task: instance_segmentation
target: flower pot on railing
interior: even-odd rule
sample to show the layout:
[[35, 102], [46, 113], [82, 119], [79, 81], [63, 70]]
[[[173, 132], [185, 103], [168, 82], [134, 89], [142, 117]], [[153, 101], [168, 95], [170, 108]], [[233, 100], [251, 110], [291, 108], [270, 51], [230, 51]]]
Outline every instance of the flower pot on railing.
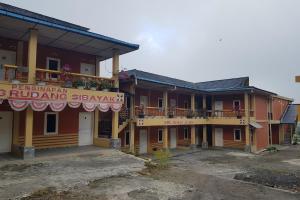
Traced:
[[194, 116], [194, 114], [192, 110], [189, 110], [186, 116], [188, 118], [193, 118]]
[[144, 118], [145, 117], [145, 113], [144, 106], [142, 103], [138, 108], [138, 117], [140, 118]]
[[66, 80], [64, 83], [64, 87], [68, 88], [72, 88], [73, 86], [73, 84], [71, 80]]
[[108, 81], [103, 81], [100, 83], [100, 87], [102, 91], [108, 92], [113, 88], [112, 84]]
[[85, 87], [85, 82], [82, 80], [77, 80], [74, 82], [74, 86], [78, 89], [84, 89]]
[[99, 85], [97, 81], [92, 80], [88, 82], [88, 88], [91, 90], [96, 91], [97, 90]]

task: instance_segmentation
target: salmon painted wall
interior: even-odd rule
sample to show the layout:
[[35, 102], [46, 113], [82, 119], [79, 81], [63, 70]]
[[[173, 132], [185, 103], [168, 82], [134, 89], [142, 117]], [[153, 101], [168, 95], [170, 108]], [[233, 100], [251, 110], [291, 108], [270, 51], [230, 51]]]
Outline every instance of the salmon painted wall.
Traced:
[[6, 38], [0, 37], [0, 49], [12, 51], [16, 51], [17, 49], [17, 41], [12, 39], [8, 39]]
[[269, 147], [269, 127], [267, 122], [259, 122], [260, 125], [262, 125], [262, 128], [258, 129], [257, 128], [255, 132], [256, 136], [256, 142], [257, 150], [260, 150], [266, 148], [268, 145]]
[[[79, 109], [74, 109], [67, 107], [63, 110], [64, 111], [59, 112], [58, 130], [58, 134], [71, 134], [78, 133], [79, 123]], [[33, 127], [33, 135], [44, 135], [44, 118], [45, 112], [34, 112]], [[20, 136], [24, 136], [25, 130], [25, 115], [26, 115], [25, 111], [21, 111], [23, 112], [20, 112]], [[51, 110], [47, 110], [46, 112], [52, 112]]]
[[256, 95], [255, 98], [255, 102], [256, 106], [255, 110], [256, 114], [256, 119], [259, 120], [268, 120], [268, 100], [266, 96], [258, 95]]
[[[236, 148], [243, 149], [245, 146], [245, 127], [243, 126], [214, 126], [214, 128], [222, 128], [223, 130], [223, 143], [224, 147]], [[235, 141], [234, 138], [234, 130], [236, 129], [240, 129], [241, 131], [241, 141]]]
[[[91, 64], [95, 65], [96, 61], [96, 57], [92, 55], [84, 54], [73, 51], [65, 50], [57, 48], [41, 45], [38, 44], [37, 51], [37, 67], [40, 68], [44, 68], [44, 70], [47, 66], [47, 57], [55, 58], [60, 59], [61, 63], [61, 67], [66, 64], [68, 64], [71, 66], [72, 72], [79, 73], [80, 73], [80, 63], [84, 63]], [[0, 38], [0, 49], [15, 51], [17, 50], [17, 41], [15, 40], [4, 38]], [[27, 67], [28, 47], [28, 43], [24, 41], [23, 50], [23, 65]]]
[[[138, 88], [135, 91], [135, 105], [138, 106], [140, 105], [140, 96], [147, 96], [148, 98], [148, 106], [153, 107], [158, 107], [158, 100], [159, 98], [163, 98], [163, 92], [161, 91], [149, 90]], [[184, 103], [187, 102], [188, 102], [188, 106], [189, 108], [191, 104], [190, 100], [191, 101], [190, 95], [179, 94], [173, 93], [169, 93], [168, 96], [168, 103], [170, 106], [170, 100], [175, 98], [177, 107], [182, 108], [184, 108]]]
[[273, 120], [280, 120], [282, 115], [285, 111], [287, 107], [290, 102], [284, 99], [273, 97], [272, 102], [272, 106]]
[[240, 100], [240, 103], [241, 109], [244, 109], [244, 95], [242, 94], [235, 94], [233, 95], [219, 95], [215, 96], [215, 101], [223, 101], [223, 109], [226, 110], [232, 110], [234, 108], [233, 103], [234, 100]]

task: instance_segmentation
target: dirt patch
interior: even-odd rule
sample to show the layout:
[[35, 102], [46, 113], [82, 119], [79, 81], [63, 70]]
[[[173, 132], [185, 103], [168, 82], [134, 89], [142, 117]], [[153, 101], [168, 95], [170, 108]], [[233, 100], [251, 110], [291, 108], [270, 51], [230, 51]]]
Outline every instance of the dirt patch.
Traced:
[[295, 192], [300, 192], [300, 177], [293, 173], [283, 173], [279, 171], [263, 170], [252, 170], [252, 171], [235, 175], [234, 179], [250, 182], [264, 185], [269, 187], [285, 189], [285, 190], [289, 190]]
[[106, 200], [108, 199], [104, 196], [96, 196], [98, 197], [88, 194], [90, 193], [85, 193], [73, 191], [62, 191], [60, 192], [55, 190], [57, 189], [50, 187], [40, 190], [39, 190], [30, 195], [31, 196], [21, 198], [21, 200], [67, 200], [65, 199], [72, 200], [97, 200]]
[[30, 168], [36, 169], [39, 168], [49, 166], [45, 163], [37, 163], [33, 164], [11, 164], [5, 165], [1, 167], [0, 168], [0, 172], [3, 171], [18, 172], [22, 172]]
[[135, 190], [128, 193], [128, 196], [134, 199], [138, 200], [142, 199], [147, 200], [159, 200], [158, 194], [148, 190], [144, 189], [139, 189], [141, 190]]

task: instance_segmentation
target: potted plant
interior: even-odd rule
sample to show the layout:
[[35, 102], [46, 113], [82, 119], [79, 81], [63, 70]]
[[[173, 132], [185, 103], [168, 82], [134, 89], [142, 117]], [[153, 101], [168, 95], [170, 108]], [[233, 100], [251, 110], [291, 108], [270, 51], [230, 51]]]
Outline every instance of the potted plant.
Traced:
[[192, 110], [188, 110], [187, 115], [186, 117], [189, 118], [193, 118], [194, 116], [194, 114]]
[[169, 118], [173, 118], [174, 116], [174, 112], [175, 108], [171, 107], [173, 108], [170, 108], [168, 112], [168, 116]]
[[101, 89], [102, 91], [106, 91], [107, 92], [111, 90], [112, 86], [112, 84], [108, 81], [103, 81], [101, 84]]
[[94, 80], [92, 80], [88, 82], [88, 87], [92, 90], [96, 91], [98, 87], [98, 82]]
[[85, 87], [85, 82], [83, 80], [79, 79], [77, 80], [73, 83], [76, 88], [79, 89], [84, 89]]

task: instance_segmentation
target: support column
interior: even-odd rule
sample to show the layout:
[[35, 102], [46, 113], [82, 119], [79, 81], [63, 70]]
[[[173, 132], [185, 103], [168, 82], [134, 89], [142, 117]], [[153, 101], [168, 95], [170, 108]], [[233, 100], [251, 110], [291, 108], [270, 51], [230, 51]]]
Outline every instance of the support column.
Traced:
[[[119, 119], [119, 112], [112, 112], [112, 130], [111, 147], [113, 148], [120, 149], [121, 145], [120, 138], [118, 137]], [[113, 50], [112, 68], [113, 73], [114, 85], [115, 88], [119, 88], [119, 51], [117, 50]]]
[[244, 95], [244, 100], [245, 106], [244, 104], [245, 110], [245, 125], [246, 123], [245, 130], [245, 141], [246, 139], [245, 150], [247, 152], [251, 152], [250, 135], [250, 127], [249, 122], [250, 124], [249, 106], [249, 97], [248, 93], [245, 92]]
[[98, 138], [99, 124], [99, 110], [97, 109], [95, 109], [94, 114], [94, 135], [93, 133], [94, 137], [94, 138]]
[[[208, 148], [207, 135], [207, 126], [205, 125], [203, 125], [203, 137], [202, 144], [202, 148]], [[206, 95], [203, 95], [202, 100], [202, 105], [203, 111], [206, 111], [207, 106], [206, 105]], [[205, 113], [205, 117], [207, 114], [208, 113]]]
[[133, 83], [130, 87], [130, 117], [130, 121], [129, 125], [130, 129], [130, 152], [133, 154], [135, 154], [135, 125], [133, 121], [133, 120], [135, 117], [135, 86]]
[[205, 125], [203, 125], [203, 133], [202, 148], [206, 149], [207, 147], [208, 149], [207, 135], [207, 126]]
[[133, 154], [135, 154], [135, 125], [132, 121], [129, 126], [130, 126], [130, 152]]
[[28, 52], [28, 83], [32, 83], [31, 84], [35, 83], [36, 71], [36, 66], [37, 48], [37, 41], [38, 31], [35, 29], [30, 29], [29, 32]]
[[25, 127], [25, 131], [24, 146], [22, 150], [22, 155], [23, 159], [33, 158], [35, 155], [35, 150], [33, 146], [32, 140], [33, 134], [33, 111], [30, 106], [26, 109]]
[[165, 114], [166, 118], [168, 115], [168, 92], [166, 91], [164, 91], [163, 96], [163, 101]]
[[101, 57], [97, 57], [96, 60], [96, 75], [94, 75], [100, 77], [101, 74], [100, 73], [101, 70], [100, 65]]
[[[25, 124], [24, 147], [21, 150], [21, 152], [23, 159], [33, 158], [35, 155], [35, 150], [33, 146], [32, 140], [33, 136], [33, 111], [30, 106], [26, 109]], [[37, 41], [38, 31], [35, 29], [29, 29], [28, 53], [28, 61], [27, 66], [28, 64], [28, 83], [31, 84], [35, 84], [36, 70], [37, 47]]]
[[194, 149], [196, 148], [196, 128], [193, 124], [193, 126], [191, 126], [191, 148]]
[[168, 128], [166, 125], [163, 129], [163, 148], [164, 150], [168, 150], [169, 149], [168, 140]]

